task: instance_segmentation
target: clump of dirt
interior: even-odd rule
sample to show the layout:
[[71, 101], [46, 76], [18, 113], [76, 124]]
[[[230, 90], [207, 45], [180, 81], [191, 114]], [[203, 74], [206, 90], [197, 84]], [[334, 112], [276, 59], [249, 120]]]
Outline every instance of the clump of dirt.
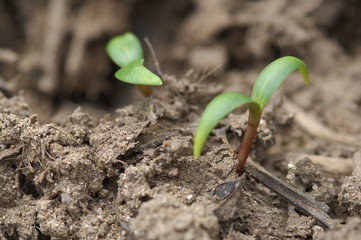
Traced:
[[302, 191], [306, 191], [311, 188], [311, 189], [315, 189], [318, 187], [316, 186], [320, 184], [320, 172], [317, 165], [313, 163], [311, 159], [307, 158], [302, 158], [304, 159], [298, 159], [294, 162], [291, 162], [288, 166], [290, 170], [288, 172], [287, 179], [292, 185], [297, 186], [301, 186], [303, 187]]
[[320, 237], [321, 240], [331, 240], [336, 239], [355, 240], [359, 239], [359, 237], [361, 233], [361, 219], [359, 218], [350, 218], [348, 222], [346, 224], [342, 225], [333, 226], [330, 231], [327, 232]]
[[[2, 156], [5, 185], [2, 189], [2, 200], [3, 206], [1, 229], [4, 237], [20, 237], [49, 236], [59, 238], [65, 238], [71, 236], [79, 238], [87, 238], [94, 235], [107, 238], [132, 235], [134, 230], [127, 226], [132, 217], [136, 216], [141, 205], [164, 191], [178, 193], [178, 198], [189, 204], [195, 201], [197, 195], [201, 193], [207, 179], [200, 179], [198, 183], [185, 188], [181, 187], [185, 181], [191, 182], [198, 179], [184, 173], [184, 169], [193, 168], [202, 162], [194, 163], [192, 158], [191, 131], [187, 122], [183, 127], [168, 128], [169, 120], [179, 119], [190, 106], [185, 100], [192, 94], [192, 88], [180, 96], [175, 96], [169, 104], [154, 97], [117, 111], [117, 116], [114, 120], [107, 116], [96, 123], [79, 108], [74, 111], [63, 126], [52, 124], [40, 124], [35, 116], [28, 111], [24, 115], [25, 102], [20, 98], [8, 99], [2, 96], [1, 107], [5, 109], [16, 100], [22, 100], [21, 104], [14, 105], [12, 109], [15, 114], [1, 114], [1, 142], [5, 152]], [[21, 212], [25, 210], [32, 217], [25, 221], [21, 221]], [[26, 230], [29, 222], [38, 227], [30, 231]], [[91, 231], [86, 231], [87, 226], [97, 226]], [[212, 226], [212, 239], [216, 234]], [[179, 179], [172, 184], [171, 179]], [[199, 177], [206, 175], [205, 171]], [[201, 169], [205, 167], [195, 167]]]
[[351, 214], [360, 216], [361, 218], [361, 152], [359, 151], [353, 155], [354, 169], [352, 173], [352, 176], [348, 176], [346, 177], [344, 182], [341, 187], [341, 192], [340, 190], [339, 196], [340, 204], [345, 205], [348, 209], [348, 210]]
[[[188, 206], [178, 200], [172, 196], [160, 194], [153, 199], [143, 204], [139, 209], [138, 215], [132, 223], [135, 239], [200, 239], [207, 240], [216, 238], [219, 230], [218, 219], [209, 208], [201, 205], [195, 204]], [[157, 232], [153, 230], [157, 228]]]
[[347, 177], [341, 187], [341, 191], [339, 195], [340, 203], [347, 206], [349, 212], [356, 215], [361, 216], [361, 177], [359, 176], [349, 176], [351, 177]]

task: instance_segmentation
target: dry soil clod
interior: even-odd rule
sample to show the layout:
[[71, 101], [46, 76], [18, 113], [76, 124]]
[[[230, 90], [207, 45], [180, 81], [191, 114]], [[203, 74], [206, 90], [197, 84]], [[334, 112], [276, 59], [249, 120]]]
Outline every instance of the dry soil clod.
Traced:
[[345, 181], [344, 182], [341, 187], [341, 191], [339, 194], [339, 198], [340, 204], [346, 206], [349, 211], [352, 215], [357, 215], [361, 217], [361, 151], [359, 151], [353, 154], [354, 169], [351, 176], [346, 177]]
[[351, 173], [353, 168], [352, 158], [347, 158], [333, 157], [317, 155], [298, 153], [290, 153], [288, 154], [287, 155], [287, 159], [294, 160], [292, 159], [308, 158], [315, 164], [320, 166], [321, 167], [323, 171], [334, 174], [342, 174], [347, 175]]

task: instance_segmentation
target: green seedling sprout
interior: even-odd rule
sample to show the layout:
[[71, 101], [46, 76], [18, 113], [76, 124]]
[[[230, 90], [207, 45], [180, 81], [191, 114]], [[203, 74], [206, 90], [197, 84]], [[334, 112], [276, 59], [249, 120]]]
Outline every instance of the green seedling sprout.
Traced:
[[143, 95], [147, 96], [151, 95], [152, 91], [149, 86], [158, 86], [162, 85], [162, 80], [155, 74], [146, 68], [143, 64], [144, 63], [143, 52], [141, 43], [137, 37], [132, 33], [128, 32], [128, 33], [114, 37], [108, 42], [106, 46], [106, 50], [109, 56], [115, 64], [116, 64], [121, 68], [115, 73], [115, 77], [121, 81], [128, 83], [135, 84]]
[[194, 158], [198, 158], [200, 156], [202, 148], [208, 136], [218, 123], [231, 112], [242, 105], [248, 104], [249, 110], [248, 124], [239, 150], [235, 158], [238, 159], [239, 164], [237, 169], [237, 173], [240, 173], [247, 159], [252, 147], [254, 139], [257, 133], [257, 129], [259, 125], [262, 113], [266, 104], [279, 86], [291, 73], [298, 69], [300, 72], [306, 85], [309, 83], [308, 74], [308, 67], [303, 61], [295, 57], [287, 56], [278, 59], [269, 64], [259, 75], [254, 84], [251, 97], [235, 92], [231, 92], [223, 93], [215, 97], [207, 106], [201, 116], [194, 141], [194, 147], [193, 152]]

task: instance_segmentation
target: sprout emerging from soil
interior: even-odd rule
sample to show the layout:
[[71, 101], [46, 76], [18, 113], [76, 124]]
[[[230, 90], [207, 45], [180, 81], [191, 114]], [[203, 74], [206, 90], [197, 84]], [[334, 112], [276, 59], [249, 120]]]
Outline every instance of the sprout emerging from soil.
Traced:
[[152, 91], [149, 86], [158, 86], [162, 85], [162, 80], [155, 74], [146, 68], [143, 64], [144, 63], [143, 52], [141, 44], [138, 38], [132, 33], [128, 32], [128, 33], [114, 37], [107, 43], [106, 48], [107, 53], [114, 63], [118, 65], [122, 69], [120, 69], [115, 73], [115, 77], [121, 81], [128, 83], [135, 84], [143, 95], [147, 96], [151, 95]]
[[208, 136], [218, 123], [221, 120], [238, 107], [248, 103], [249, 111], [248, 124], [239, 150], [235, 158], [237, 158], [239, 162], [237, 173], [240, 173], [247, 159], [252, 147], [254, 138], [255, 138], [260, 121], [262, 113], [266, 104], [269, 100], [275, 91], [286, 78], [293, 72], [298, 69], [302, 75], [304, 81], [307, 86], [309, 82], [308, 75], [308, 67], [303, 61], [295, 57], [287, 56], [278, 59], [274, 61], [265, 68], [263, 70], [257, 78], [253, 88], [251, 97], [235, 92], [231, 92], [223, 93], [217, 96], [208, 104], [201, 117], [197, 130], [194, 143], [194, 149], [193, 154], [195, 159], [199, 157], [203, 146]]

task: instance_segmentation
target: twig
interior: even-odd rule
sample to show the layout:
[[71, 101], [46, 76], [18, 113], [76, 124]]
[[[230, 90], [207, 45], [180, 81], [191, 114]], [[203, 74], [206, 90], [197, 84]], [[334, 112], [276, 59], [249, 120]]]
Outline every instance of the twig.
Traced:
[[147, 37], [145, 37], [144, 40], [148, 47], [151, 53], [157, 72], [161, 75], [161, 76], [164, 80], [164, 75], [160, 68], [160, 65], [158, 60], [154, 49], [151, 43]]
[[327, 141], [348, 146], [360, 148], [361, 146], [361, 140], [358, 138], [351, 135], [344, 134], [342, 133], [336, 132], [326, 127], [311, 115], [307, 113], [287, 99], [288, 100], [283, 102], [283, 106], [289, 111], [295, 113], [295, 120], [303, 129], [309, 133], [309, 134]]
[[[313, 217], [321, 223], [324, 227], [329, 228], [333, 220], [328, 216], [327, 212], [329, 208], [325, 203], [319, 202], [292, 187], [287, 185], [254, 162], [252, 160], [248, 159], [243, 169], [246, 174], [254, 178], [262, 184], [282, 197], [283, 199], [302, 211], [307, 214]], [[235, 194], [235, 190], [237, 190], [239, 185], [242, 178], [237, 178], [237, 179], [217, 185], [211, 192], [211, 196], [217, 196], [221, 200], [226, 200], [220, 205], [222, 205], [229, 200], [230, 196]]]
[[280, 180], [269, 173], [264, 169], [249, 159], [248, 160], [243, 169], [244, 172], [257, 180], [262, 184], [276, 193], [288, 202], [290, 203], [307, 214], [313, 217], [321, 223], [324, 227], [329, 228], [333, 220], [328, 216], [327, 212], [329, 208], [325, 203], [321, 203], [306, 195], [296, 189], [292, 187], [287, 185]]
[[202, 82], [204, 80], [209, 76], [212, 74], [222, 66], [222, 64], [219, 64], [208, 72], [205, 71], [207, 70], [204, 70], [200, 78], [196, 83], [198, 84]]

